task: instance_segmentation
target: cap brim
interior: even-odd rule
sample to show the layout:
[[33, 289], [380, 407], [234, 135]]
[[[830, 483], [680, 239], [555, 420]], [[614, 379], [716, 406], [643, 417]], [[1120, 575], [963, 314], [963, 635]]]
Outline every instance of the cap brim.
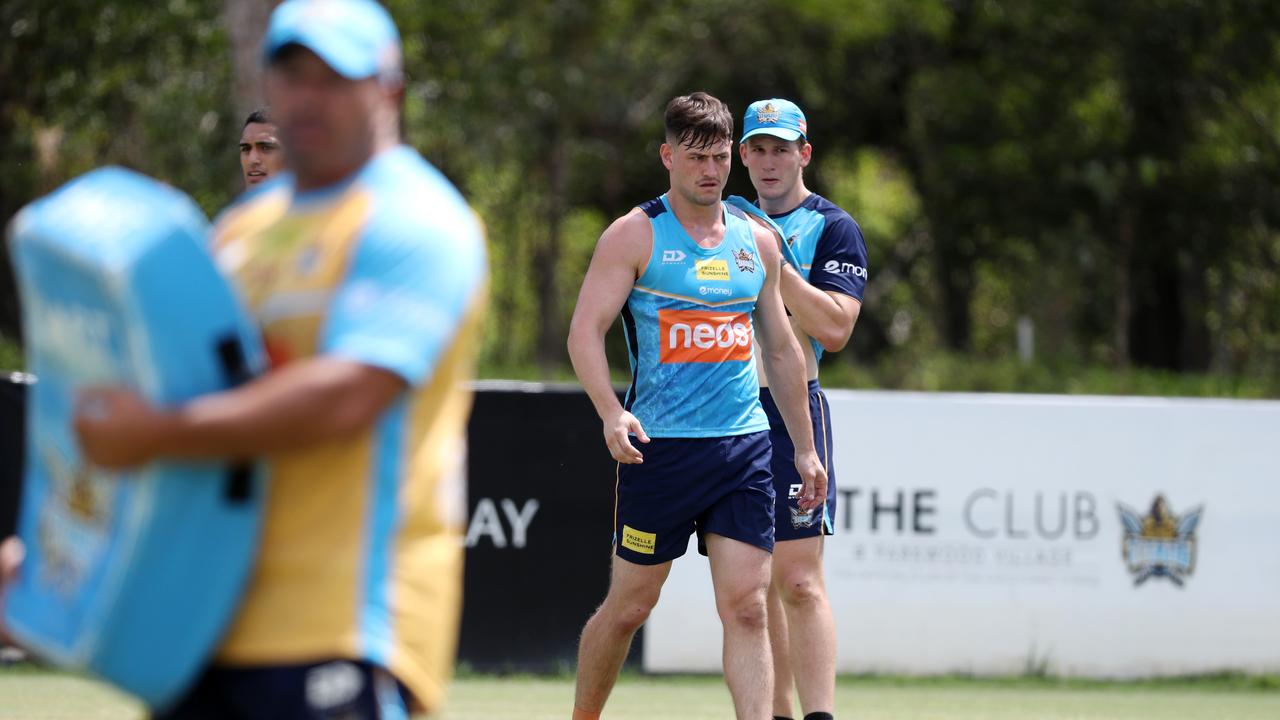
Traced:
[[298, 45], [312, 51], [331, 68], [340, 75], [351, 80], [361, 80], [377, 74], [377, 67], [370, 64], [358, 48], [350, 48], [346, 39], [336, 33], [330, 33], [320, 28], [313, 28], [308, 30], [295, 30], [268, 38], [267, 57], [268, 62], [274, 59], [284, 47], [291, 45]]
[[752, 130], [744, 135], [739, 142], [744, 142], [748, 139], [754, 136], [763, 134], [773, 136], [789, 142], [800, 139], [805, 136], [797, 130], [783, 128], [765, 127], [761, 127]]

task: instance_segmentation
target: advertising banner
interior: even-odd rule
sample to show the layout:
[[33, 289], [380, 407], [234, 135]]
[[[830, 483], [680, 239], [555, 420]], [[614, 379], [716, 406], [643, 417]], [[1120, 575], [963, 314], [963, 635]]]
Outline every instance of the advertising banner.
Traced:
[[[468, 513], [464, 599], [459, 658], [464, 667], [485, 671], [560, 671], [574, 666], [581, 627], [606, 595], [610, 569], [616, 466], [605, 447], [599, 420], [586, 394], [578, 386], [548, 387], [537, 383], [479, 382], [469, 428]], [[640, 637], [632, 648], [637, 662]]]
[[[829, 391], [838, 497], [824, 558], [827, 586], [837, 625], [838, 667], [841, 672], [1018, 674], [1026, 672], [1105, 677], [1183, 674], [1232, 669], [1275, 672], [1280, 665], [1280, 454], [1280, 403], [1254, 401]], [[647, 628], [643, 667], [651, 671], [714, 671], [720, 667], [721, 638], [706, 560], [690, 551], [675, 566]]]

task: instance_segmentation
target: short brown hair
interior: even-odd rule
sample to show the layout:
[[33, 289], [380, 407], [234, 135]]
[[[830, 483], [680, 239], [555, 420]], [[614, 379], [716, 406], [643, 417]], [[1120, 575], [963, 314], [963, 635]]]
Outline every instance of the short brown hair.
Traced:
[[[802, 151], [805, 144], [810, 144], [805, 135], [803, 135], [792, 141], [783, 141], [775, 136], [771, 136], [787, 144], [792, 144], [798, 151]], [[753, 135], [745, 140], [742, 144], [746, 145], [750, 143], [750, 141], [760, 136], [758, 135]]]
[[731, 112], [723, 102], [707, 93], [699, 91], [691, 94], [674, 98], [667, 105], [664, 116], [665, 131], [669, 142], [673, 140], [678, 144], [694, 149], [703, 150], [723, 140], [732, 141], [734, 124]]

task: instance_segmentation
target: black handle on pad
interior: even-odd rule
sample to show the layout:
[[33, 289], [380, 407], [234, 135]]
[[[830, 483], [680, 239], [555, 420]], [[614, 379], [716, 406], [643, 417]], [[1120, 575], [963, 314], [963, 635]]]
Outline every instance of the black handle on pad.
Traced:
[[[219, 340], [216, 347], [218, 358], [229, 386], [237, 386], [251, 379], [253, 374], [248, 367], [241, 342], [234, 333]], [[232, 503], [245, 503], [251, 498], [252, 490], [251, 480], [252, 468], [249, 463], [238, 462], [228, 469], [225, 485], [225, 498]]]

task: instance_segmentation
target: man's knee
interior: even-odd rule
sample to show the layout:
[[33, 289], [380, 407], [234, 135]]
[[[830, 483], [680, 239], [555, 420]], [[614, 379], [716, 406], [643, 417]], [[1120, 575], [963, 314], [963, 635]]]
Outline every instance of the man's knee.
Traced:
[[619, 607], [615, 613], [610, 616], [611, 626], [615, 632], [629, 634], [635, 632], [647, 621], [653, 606], [645, 603], [626, 603]]
[[760, 630], [767, 628], [767, 596], [766, 587], [746, 589], [730, 595], [717, 603], [717, 609], [722, 623], [743, 629]]
[[597, 613], [613, 633], [626, 634], [634, 633], [648, 618], [658, 599], [658, 593], [636, 593], [628, 597], [608, 598]]
[[816, 606], [825, 601], [826, 597], [825, 586], [819, 573], [805, 570], [779, 573], [779, 577], [775, 578], [775, 586], [780, 597], [785, 605], [791, 608], [801, 609]]

